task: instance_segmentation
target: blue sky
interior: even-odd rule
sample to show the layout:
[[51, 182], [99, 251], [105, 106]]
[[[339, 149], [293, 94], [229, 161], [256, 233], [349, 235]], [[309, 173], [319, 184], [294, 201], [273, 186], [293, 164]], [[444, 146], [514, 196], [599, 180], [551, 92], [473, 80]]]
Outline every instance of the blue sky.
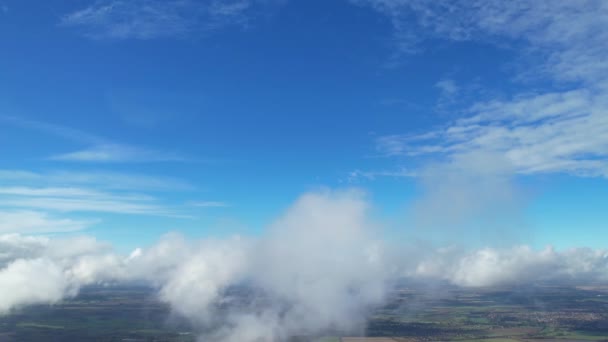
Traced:
[[28, 234], [89, 234], [127, 248], [150, 243], [167, 231], [180, 231], [190, 236], [257, 234], [301, 194], [318, 188], [362, 188], [368, 193], [375, 216], [387, 224], [389, 233], [402, 239], [421, 238], [441, 239], [453, 224], [461, 235], [487, 242], [482, 236], [511, 236], [506, 240], [540, 247], [551, 244], [561, 248], [579, 246], [606, 247], [608, 214], [608, 123], [607, 8], [605, 1], [526, 2], [414, 1], [391, 0], [321, 1], [272, 0], [196, 1], [119, 0], [31, 2], [0, 0], [0, 232]]

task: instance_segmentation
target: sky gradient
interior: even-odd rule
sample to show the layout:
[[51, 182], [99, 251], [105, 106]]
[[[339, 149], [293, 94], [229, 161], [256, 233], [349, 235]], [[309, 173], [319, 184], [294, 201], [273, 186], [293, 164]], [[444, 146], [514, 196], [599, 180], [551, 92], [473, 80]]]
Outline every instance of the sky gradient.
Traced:
[[373, 216], [386, 225], [385, 233], [397, 240], [465, 241], [474, 245], [516, 245], [607, 248], [608, 242], [608, 45], [608, 4], [603, 1], [483, 1], [413, 1], [389, 0], [317, 1], [276, 0], [194, 1], [119, 0], [41, 2], [0, 0], [0, 233], [68, 235], [89, 234], [125, 250], [152, 243], [169, 230], [196, 237], [258, 234], [303, 193], [325, 189], [359, 188], [371, 201]]

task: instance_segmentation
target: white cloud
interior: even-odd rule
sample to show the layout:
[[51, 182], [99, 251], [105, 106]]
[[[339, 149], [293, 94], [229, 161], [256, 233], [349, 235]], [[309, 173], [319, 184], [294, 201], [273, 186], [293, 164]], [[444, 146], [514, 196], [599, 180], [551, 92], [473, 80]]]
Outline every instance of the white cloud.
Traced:
[[456, 41], [478, 40], [490, 42], [500, 39], [504, 43], [526, 42], [528, 51], [546, 53], [545, 57], [546, 63], [538, 70], [560, 80], [597, 80], [598, 75], [602, 80], [608, 69], [608, 64], [604, 59], [607, 49], [603, 43], [608, 37], [607, 22], [608, 5], [602, 1], [590, 0], [557, 2], [549, 0], [530, 1], [520, 0], [512, 1], [488, 0], [438, 0], [434, 1], [422, 0], [355, 0], [354, 3], [370, 6], [390, 19], [395, 30], [395, 38], [400, 46], [407, 52], [419, 50], [418, 44], [426, 39], [435, 38]]
[[38, 253], [45, 249], [49, 242], [49, 238], [38, 236], [29, 236], [17, 234], [2, 234], [0, 237], [0, 267], [6, 267], [7, 264], [15, 260], [25, 258], [30, 258], [39, 256]]
[[189, 161], [190, 159], [175, 153], [140, 147], [127, 144], [117, 143], [96, 135], [66, 126], [45, 122], [21, 118], [12, 116], [0, 115], [0, 122], [4, 122], [9, 124], [35, 130], [86, 145], [86, 148], [72, 152], [54, 155], [49, 157], [50, 160], [81, 162], [179, 162]]
[[0, 264], [3, 268], [9, 263], [18, 259], [30, 259], [47, 258], [55, 260], [69, 260], [83, 256], [104, 253], [108, 251], [109, 247], [107, 244], [101, 243], [94, 238], [85, 236], [66, 238], [51, 238], [43, 236], [30, 236], [19, 234], [2, 234], [0, 237]]
[[55, 303], [61, 300], [70, 293], [72, 289], [69, 282], [64, 278], [62, 270], [54, 263], [46, 259], [34, 259], [30, 260], [16, 260], [0, 271], [0, 310], [0, 314], [9, 312], [11, 309], [25, 305], [43, 303]]
[[234, 285], [243, 280], [246, 265], [247, 255], [246, 247], [243, 242], [237, 238], [224, 241], [206, 241], [191, 247], [189, 254], [175, 265], [168, 280], [163, 284], [160, 293], [160, 298], [171, 304], [175, 312], [197, 323], [208, 324], [214, 319], [214, 307], [220, 302], [224, 292], [229, 285]]
[[450, 161], [439, 163], [432, 163], [419, 170], [417, 179], [420, 183], [422, 192], [410, 204], [408, 216], [411, 220], [411, 228], [423, 231], [426, 235], [422, 237], [428, 239], [428, 235], [441, 234], [434, 239], [452, 244], [456, 241], [463, 244], [488, 243], [497, 243], [495, 241], [516, 238], [522, 228], [521, 211], [526, 202], [522, 192], [513, 180], [513, 168], [500, 154], [482, 153], [471, 153], [454, 156]]
[[93, 162], [157, 162], [180, 161], [186, 161], [187, 159], [179, 155], [160, 151], [147, 149], [121, 144], [101, 144], [86, 149], [52, 156], [48, 159], [62, 161]]
[[352, 183], [358, 181], [362, 179], [369, 180], [374, 180], [378, 178], [384, 177], [395, 178], [410, 178], [418, 176], [415, 171], [405, 168], [401, 168], [393, 170], [355, 170], [348, 173], [347, 181]]
[[[160, 287], [159, 297], [169, 303], [176, 312], [189, 318], [199, 326], [212, 328], [206, 337], [218, 340], [232, 340], [237, 336], [263, 336], [270, 339], [280, 338], [293, 334], [313, 332], [332, 327], [348, 329], [364, 318], [367, 308], [382, 301], [387, 278], [381, 245], [374, 237], [374, 226], [366, 219], [367, 204], [362, 193], [354, 190], [341, 192], [322, 191], [304, 195], [269, 228], [268, 233], [259, 238], [249, 239], [237, 237], [221, 240], [190, 241], [174, 234], [166, 236], [157, 244], [149, 248], [138, 249], [125, 258], [113, 253], [93, 239], [68, 239], [30, 238], [17, 235], [0, 236], [0, 244], [4, 266], [0, 271], [0, 289], [20, 287], [20, 296], [0, 296], [0, 313], [5, 313], [16, 307], [37, 303], [53, 303], [73, 294], [83, 285], [98, 282], [131, 281], [147, 281]], [[239, 308], [229, 312], [225, 320], [217, 311], [217, 305], [229, 299], [225, 291], [230, 287], [244, 282], [266, 293], [271, 301], [261, 306]], [[26, 284], [37, 282], [36, 288]]]
[[256, 251], [253, 260], [254, 264], [252, 276], [263, 289], [286, 301], [290, 308], [276, 325], [292, 334], [303, 334], [314, 333], [331, 327], [343, 330], [352, 330], [360, 323], [369, 307], [382, 302], [389, 271], [385, 264], [382, 243], [377, 239], [375, 226], [368, 218], [369, 205], [360, 191], [350, 191], [322, 192], [305, 194], [272, 225]]
[[456, 95], [459, 91], [459, 87], [457, 85], [454, 80], [448, 79], [440, 79], [435, 85], [436, 88], [440, 90], [442, 96], [447, 97], [452, 97]]
[[57, 218], [51, 217], [48, 213], [35, 211], [20, 210], [14, 211], [0, 211], [0, 233], [18, 233], [23, 234], [42, 233], [71, 232], [85, 229], [97, 221], [91, 220], [77, 220], [66, 218]]
[[[504, 155], [520, 173], [559, 172], [585, 176], [608, 176], [608, 86], [608, 64], [605, 58], [608, 48], [603, 42], [608, 38], [608, 4], [601, 1], [444, 1], [364, 0], [356, 3], [369, 5], [390, 18], [397, 35], [407, 32], [417, 32], [415, 41], [402, 42], [403, 45], [416, 45], [426, 39], [442, 39], [454, 42], [473, 40], [488, 43], [500, 42], [517, 48], [523, 61], [529, 65], [517, 76], [522, 77], [543, 77], [561, 86], [552, 91], [524, 91], [509, 98], [484, 101], [478, 100], [472, 102], [460, 120], [455, 120], [442, 127], [418, 135], [400, 134], [386, 135], [377, 139], [378, 150], [385, 155], [398, 155], [415, 156], [435, 154], [452, 158], [457, 155], [487, 151]], [[437, 84], [448, 94], [457, 90], [444, 80]], [[530, 55], [535, 63], [528, 64]]]
[[[294, 334], [315, 333], [328, 328], [351, 329], [362, 320], [369, 307], [380, 303], [383, 298], [387, 277], [381, 243], [375, 239], [374, 226], [367, 218], [367, 203], [362, 192], [354, 191], [321, 191], [303, 195], [259, 238], [236, 237], [220, 240], [188, 241], [174, 234], [167, 236], [152, 248], [136, 250], [128, 260], [129, 274], [148, 279], [160, 285], [160, 298], [168, 302], [177, 313], [185, 316], [204, 329], [206, 338], [218, 341], [253, 340], [257, 337], [267, 340], [281, 339]], [[231, 285], [248, 284], [255, 291], [261, 291], [267, 299], [261, 303], [236, 307], [228, 311], [217, 312], [217, 305], [232, 300], [225, 292]]]
[[530, 174], [534, 173], [561, 172], [585, 176], [608, 176], [608, 104], [603, 93], [591, 94], [586, 91], [573, 91], [521, 96], [508, 101], [493, 101], [477, 103], [470, 108], [470, 116], [450, 123], [447, 127], [418, 136], [402, 135], [383, 136], [377, 140], [378, 149], [384, 154], [416, 156], [428, 154], [438, 154], [451, 156], [479, 151], [488, 151], [504, 155], [514, 166], [518, 172]]
[[420, 262], [412, 275], [416, 277], [431, 278], [447, 280], [456, 285], [477, 287], [484, 286], [533, 284], [538, 282], [569, 283], [582, 284], [587, 282], [602, 281], [608, 280], [608, 251], [579, 248], [558, 252], [549, 247], [539, 251], [534, 250], [527, 246], [517, 246], [503, 249], [485, 248], [469, 252], [457, 251], [449, 248], [438, 250], [435, 254]]
[[[0, 195], [36, 196], [45, 196], [68, 197], [100, 197], [104, 198], [111, 197], [110, 195], [96, 190], [82, 188], [68, 187], [52, 187], [38, 188], [18, 186], [12, 187], [0, 187]], [[149, 199], [148, 197], [143, 199]]]
[[176, 217], [183, 217], [185, 216], [174, 212], [168, 208], [161, 205], [144, 203], [132, 201], [111, 200], [97, 199], [75, 198], [46, 197], [24, 198], [16, 197], [9, 199], [0, 199], [0, 206], [5, 207], [27, 208], [58, 211], [63, 212], [97, 212], [110, 213], [133, 214]]
[[218, 0], [209, 1], [173, 0], [162, 1], [156, 0], [138, 0], [134, 1], [112, 0], [100, 0], [85, 8], [66, 15], [62, 18], [61, 25], [80, 28], [86, 36], [97, 39], [150, 39], [166, 37], [181, 37], [191, 34], [204, 34], [228, 26], [246, 26], [255, 14], [254, 7], [265, 3], [251, 0], [230, 0], [226, 1]]
[[[38, 216], [28, 215], [29, 219], [22, 223], [32, 224], [38, 220], [40, 229], [43, 230], [54, 226], [48, 214], [43, 211], [56, 212], [116, 213], [123, 214], [146, 215], [176, 217], [184, 218], [189, 216], [180, 212], [180, 210], [149, 194], [151, 191], [166, 190], [185, 190], [190, 189], [190, 185], [177, 180], [136, 174], [96, 172], [71, 172], [57, 171], [45, 173], [38, 173], [15, 170], [0, 170], [0, 180], [5, 180], [15, 185], [0, 187], [0, 208], [10, 208], [9, 212], [37, 212]], [[85, 227], [98, 220], [73, 220], [71, 226], [74, 230], [78, 227]], [[22, 224], [12, 223], [14, 228], [26, 229]], [[6, 223], [6, 230], [12, 224]], [[61, 221], [66, 225], [69, 221]]]
[[62, 187], [69, 186], [79, 186], [83, 185], [96, 187], [100, 187], [108, 189], [161, 191], [172, 190], [191, 190], [195, 188], [190, 184], [184, 181], [168, 177], [153, 176], [145, 174], [135, 173], [126, 173], [102, 171], [93, 171], [83, 172], [59, 170], [42, 173], [22, 170], [0, 170], [0, 180], [7, 181], [18, 182], [22, 184], [41, 186], [47, 186], [50, 184], [55, 184]]
[[189, 205], [197, 207], [206, 208], [218, 208], [227, 207], [231, 206], [227, 203], [222, 201], [191, 201], [193, 202], [189, 202]]
[[25, 208], [71, 212], [83, 211], [88, 212], [99, 212], [172, 216], [178, 216], [172, 210], [157, 202], [155, 198], [150, 195], [122, 193], [108, 193], [92, 189], [68, 187], [52, 187], [44, 188], [16, 186], [12, 187], [0, 187], [0, 207]]
[[[86, 272], [87, 267], [107, 279], [117, 279], [119, 270], [118, 263], [113, 264], [105, 263], [105, 267], [97, 267], [100, 263], [108, 258], [116, 258], [107, 253], [105, 247], [93, 239], [84, 237], [67, 239], [52, 239], [40, 237], [30, 237], [12, 234], [13, 235], [0, 235], [0, 244], [1, 248], [0, 259], [2, 263], [0, 270], [0, 314], [6, 314], [17, 308], [27, 305], [36, 304], [52, 304], [58, 302], [67, 297], [75, 295], [81, 286], [101, 279], [101, 277], [92, 277], [90, 271]], [[99, 260], [86, 264], [82, 264], [87, 260]]]
[[[276, 340], [295, 335], [320, 333], [329, 328], [347, 331], [353, 329], [362, 321], [370, 308], [382, 304], [388, 282], [404, 275], [423, 280], [446, 280], [459, 286], [487, 286], [547, 282], [564, 282], [583, 283], [608, 280], [608, 251], [585, 249], [558, 251], [549, 248], [537, 251], [525, 246], [498, 249], [490, 247], [467, 251], [450, 248], [435, 250], [415, 248], [406, 253], [401, 250], [389, 252], [388, 245], [377, 238], [377, 225], [369, 219], [369, 204], [360, 190], [322, 191], [304, 194], [260, 236], [255, 238], [237, 237], [196, 241], [172, 233], [148, 248], [139, 248], [127, 256], [122, 256], [94, 239], [84, 237], [65, 239], [0, 234], [0, 314], [25, 305], [56, 302], [75, 294], [81, 286], [94, 283], [146, 282], [159, 288], [159, 298], [169, 303], [175, 312], [191, 320], [208, 341], [235, 341]], [[241, 302], [236, 306], [228, 290], [235, 285], [246, 285], [261, 296], [251, 305]]]

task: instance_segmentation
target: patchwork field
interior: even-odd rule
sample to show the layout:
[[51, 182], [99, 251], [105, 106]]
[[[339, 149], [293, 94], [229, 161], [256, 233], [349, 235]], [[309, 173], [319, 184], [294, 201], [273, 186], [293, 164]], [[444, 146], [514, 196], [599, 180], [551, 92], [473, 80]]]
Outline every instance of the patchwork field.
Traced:
[[[342, 342], [393, 342], [428, 341], [529, 342], [608, 341], [608, 292], [605, 288], [588, 286], [583, 288], [539, 286], [529, 288], [501, 289], [496, 288], [471, 290], [443, 286], [431, 289], [402, 286], [391, 293], [386, 306], [376, 309], [358, 333], [346, 332], [325, 332], [326, 336], [294, 337], [289, 341]], [[187, 323], [172, 315], [169, 308], [157, 300], [154, 291], [141, 287], [92, 287], [85, 289], [75, 298], [53, 306], [40, 306], [30, 307], [0, 318], [0, 341], [146, 341], [189, 342], [196, 341], [197, 331]], [[242, 297], [248, 297], [248, 292], [244, 291]]]

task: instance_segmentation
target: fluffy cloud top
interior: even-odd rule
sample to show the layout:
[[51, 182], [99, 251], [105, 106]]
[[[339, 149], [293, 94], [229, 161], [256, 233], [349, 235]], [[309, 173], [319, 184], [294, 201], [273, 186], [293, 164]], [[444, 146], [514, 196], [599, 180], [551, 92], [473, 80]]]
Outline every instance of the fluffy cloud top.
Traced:
[[447, 280], [456, 285], [478, 287], [499, 285], [530, 284], [549, 281], [575, 283], [582, 283], [599, 281], [603, 282], [608, 281], [608, 251], [594, 250], [582, 248], [558, 252], [551, 248], [536, 251], [526, 246], [518, 246], [512, 248], [502, 249], [485, 248], [468, 253], [456, 251], [452, 249], [441, 249], [433, 256], [419, 263], [414, 272], [413, 276]]
[[[158, 243], [125, 256], [113, 252], [109, 246], [87, 237], [65, 239], [8, 235], [0, 236], [0, 313], [7, 313], [16, 308], [32, 304], [51, 304], [76, 294], [80, 287], [95, 283], [114, 283], [145, 282], [157, 288], [160, 299], [170, 304], [175, 312], [189, 319], [208, 339], [222, 341], [272, 341], [299, 334], [318, 334], [328, 330], [353, 331], [374, 306], [382, 304], [388, 283], [401, 277], [448, 281], [460, 286], [489, 286], [507, 284], [524, 284], [546, 281], [566, 281], [583, 282], [608, 280], [608, 251], [577, 249], [559, 252], [549, 248], [537, 251], [525, 246], [504, 249], [486, 248], [470, 251], [447, 248], [431, 251], [416, 250], [408, 253], [388, 249], [390, 245], [378, 238], [378, 225], [371, 220], [368, 211], [369, 205], [361, 191], [323, 191], [305, 194], [267, 229], [263, 236], [255, 238], [238, 237], [192, 241], [176, 234], [165, 235]], [[236, 303], [230, 291], [237, 286], [245, 286], [251, 290], [254, 298], [251, 303]]]
[[0, 313], [8, 312], [12, 308], [30, 304], [45, 303], [54, 303], [59, 301], [69, 295], [74, 294], [72, 285], [64, 275], [62, 269], [55, 263], [50, 260], [43, 258], [36, 259], [19, 259], [12, 262], [0, 271], [0, 289], [2, 290], [0, 296]]

